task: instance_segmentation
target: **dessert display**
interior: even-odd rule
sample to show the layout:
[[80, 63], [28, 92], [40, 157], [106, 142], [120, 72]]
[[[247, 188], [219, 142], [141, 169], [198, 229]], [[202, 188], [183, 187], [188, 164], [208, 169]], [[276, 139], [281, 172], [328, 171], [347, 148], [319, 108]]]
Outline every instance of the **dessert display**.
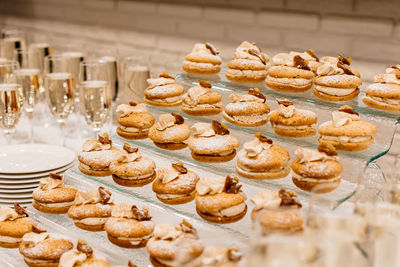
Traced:
[[118, 114], [117, 122], [119, 125], [116, 130], [117, 134], [122, 137], [128, 139], [143, 139], [148, 137], [148, 133], [150, 128], [155, 122], [154, 116], [148, 113], [146, 105], [142, 103], [130, 102], [127, 104], [122, 104], [117, 107], [116, 111]]
[[193, 136], [189, 138], [188, 144], [191, 151], [191, 155], [195, 160], [203, 162], [223, 162], [231, 160], [235, 157], [236, 153], [236, 149], [240, 145], [238, 140], [233, 136], [228, 133], [230, 133], [226, 126], [222, 122], [222, 124], [215, 120], [213, 120], [211, 124], [207, 123], [195, 123], [192, 127], [193, 132]]
[[197, 43], [195, 44], [191, 53], [185, 56], [185, 59], [182, 66], [183, 70], [189, 73], [194, 74], [217, 74], [221, 69], [222, 60], [219, 55], [219, 51], [215, 47], [215, 46], [208, 42], [204, 43]]
[[273, 57], [274, 66], [270, 67], [267, 72], [267, 76], [265, 81], [266, 85], [270, 88], [278, 91], [291, 92], [295, 93], [298, 92], [302, 92], [306, 91], [312, 87], [313, 82], [315, 75], [313, 71], [309, 65], [308, 66], [308, 61], [299, 54], [294, 52], [290, 53], [282, 53], [278, 54]]
[[35, 222], [28, 218], [28, 213], [17, 203], [14, 204], [14, 209], [7, 206], [0, 205], [0, 247], [9, 248], [17, 248], [22, 241], [23, 236], [27, 233], [35, 231], [40, 231]]
[[258, 179], [274, 179], [286, 177], [291, 171], [289, 164], [290, 156], [287, 150], [280, 146], [273, 144], [272, 140], [264, 136], [260, 133], [256, 133], [253, 140], [245, 143], [242, 148], [238, 153], [237, 158], [237, 162], [235, 166], [237, 173], [247, 178]]
[[296, 198], [296, 193], [293, 191], [287, 191], [282, 188], [279, 192], [268, 190], [261, 190], [254, 195], [251, 200], [255, 206], [251, 215], [253, 221], [257, 222], [261, 229], [262, 234], [277, 233], [277, 232], [284, 233], [294, 233], [303, 230], [303, 222], [301, 212], [302, 205]]
[[301, 189], [307, 191], [311, 191], [315, 193], [326, 193], [335, 190], [339, 185], [341, 180], [340, 175], [342, 172], [343, 168], [339, 161], [339, 158], [333, 145], [327, 144], [318, 146], [318, 151], [302, 148], [297, 149], [295, 152], [296, 157], [291, 166], [293, 173], [292, 179], [295, 185]]
[[376, 75], [375, 78], [374, 83], [368, 86], [366, 90], [366, 94], [362, 101], [370, 107], [377, 109], [392, 111], [400, 111], [400, 65], [394, 65], [389, 68], [387, 68], [385, 73]]
[[65, 185], [62, 176], [54, 173], [50, 173], [49, 177], [40, 179], [40, 183], [38, 188], [34, 190], [32, 195], [33, 199], [32, 203], [33, 207], [42, 212], [59, 214], [60, 213], [66, 213], [68, 210], [74, 203], [75, 196], [77, 191], [75, 188]]
[[269, 114], [269, 118], [272, 127], [275, 133], [282, 136], [291, 137], [303, 137], [312, 136], [316, 134], [316, 124], [318, 119], [316, 114], [310, 110], [299, 109], [294, 106], [293, 102], [286, 100], [277, 100], [279, 108], [273, 111]]
[[156, 176], [155, 172], [156, 166], [153, 160], [149, 158], [142, 156], [138, 148], [132, 146], [128, 143], [124, 143], [123, 149], [128, 153], [122, 155], [120, 158], [110, 164], [110, 169], [112, 173], [112, 177], [115, 182], [120, 185], [125, 186], [142, 186], [150, 183], [154, 180]]
[[144, 92], [144, 101], [150, 105], [159, 106], [179, 106], [182, 102], [182, 96], [184, 92], [184, 88], [180, 85], [175, 82], [175, 78], [171, 76], [165, 72], [158, 78], [151, 78], [147, 80], [148, 86]]
[[358, 113], [353, 110], [350, 106], [343, 106], [338, 110], [332, 112], [332, 120], [321, 124], [318, 129], [320, 136], [318, 140], [320, 144], [331, 144], [338, 150], [353, 151], [357, 151], [365, 149], [374, 143], [373, 135], [376, 134], [377, 130], [376, 126], [369, 122], [361, 120]]
[[150, 260], [154, 267], [170, 267], [191, 266], [195, 266], [196, 261], [201, 255], [204, 249], [204, 246], [202, 242], [198, 237], [196, 229], [189, 223], [185, 219], [179, 225], [157, 224], [154, 230], [154, 236], [149, 241], [146, 246], [146, 249], [150, 256]]
[[164, 114], [160, 115], [157, 123], [150, 128], [149, 133], [149, 137], [154, 143], [158, 147], [169, 150], [176, 150], [186, 148], [187, 146], [186, 140], [190, 137], [190, 127], [184, 123], [184, 118], [180, 114], [176, 113], [169, 114]]
[[85, 241], [79, 239], [77, 244], [76, 249], [72, 249], [62, 254], [59, 263], [58, 267], [111, 267], [107, 260], [95, 258], [93, 250]]
[[340, 55], [336, 58], [332, 57], [325, 57], [321, 59], [321, 64], [318, 68], [317, 73], [317, 77], [314, 81], [315, 86], [313, 91], [314, 95], [324, 100], [331, 101], [346, 101], [357, 97], [360, 91], [359, 87], [362, 83], [360, 75], [354, 68], [350, 67], [351, 59]]
[[137, 206], [121, 203], [113, 206], [111, 214], [112, 215], [107, 221], [105, 225], [105, 230], [107, 233], [108, 239], [114, 244], [121, 247], [130, 248], [137, 248], [144, 247], [149, 239], [153, 236], [154, 224], [151, 220], [152, 217], [149, 214], [148, 208], [144, 206], [141, 211]]
[[230, 95], [232, 102], [227, 105], [226, 106], [222, 114], [225, 120], [235, 125], [251, 127], [260, 126], [266, 124], [268, 121], [268, 114], [270, 110], [269, 106], [265, 102], [266, 98], [261, 92], [258, 88], [253, 88], [248, 90], [248, 95], [235, 93]]
[[21, 243], [19, 247], [19, 252], [24, 256], [24, 260], [27, 265], [31, 267], [39, 267], [43, 266], [48, 267], [55, 267], [59, 266], [59, 262], [62, 255], [73, 248], [73, 243], [65, 237], [57, 234], [50, 234], [46, 232], [36, 233], [32, 232], [24, 235]]
[[103, 187], [99, 187], [97, 190], [93, 190], [85, 192], [77, 191], [76, 197], [73, 204], [68, 211], [68, 216], [74, 220], [74, 224], [78, 227], [85, 230], [92, 231], [103, 231], [105, 223], [111, 215], [111, 210], [113, 205], [111, 198], [111, 194], [108, 190]]
[[243, 41], [237, 48], [234, 54], [233, 58], [228, 64], [228, 69], [225, 74], [228, 79], [234, 82], [245, 83], [258, 83], [264, 81], [266, 77], [267, 73], [267, 63], [269, 62], [269, 58], [266, 54], [262, 53], [260, 48], [254, 43], [251, 43], [247, 41]]
[[108, 176], [112, 174], [109, 168], [111, 162], [119, 158], [125, 152], [118, 149], [112, 146], [112, 141], [106, 132], [103, 136], [99, 135], [97, 140], [87, 140], [83, 143], [82, 147], [82, 151], [78, 155], [79, 164], [78, 167], [81, 172], [87, 175], [92, 176]]
[[196, 261], [193, 266], [200, 267], [238, 267], [242, 259], [242, 255], [237, 248], [227, 248], [215, 246], [210, 246], [205, 248], [201, 256]]
[[242, 185], [239, 184], [239, 179], [234, 174], [230, 174], [226, 178], [216, 177], [205, 177], [200, 179], [196, 186], [196, 210], [200, 217], [208, 221], [216, 223], [230, 223], [235, 222], [243, 218], [247, 212], [246, 197], [245, 193], [241, 189]]
[[196, 185], [200, 178], [196, 173], [186, 168], [183, 163], [179, 162], [177, 163], [172, 163], [170, 167], [161, 168], [157, 170], [157, 177], [152, 186], [153, 191], [155, 192], [158, 199], [162, 202], [168, 204], [183, 204], [192, 201], [195, 197], [196, 189]]
[[223, 108], [223, 105], [221, 101], [221, 95], [214, 91], [212, 91], [212, 84], [208, 81], [203, 81], [199, 80], [199, 85], [192, 87], [184, 94], [181, 109], [184, 113], [191, 115], [198, 116], [206, 116], [215, 115], [221, 112]]

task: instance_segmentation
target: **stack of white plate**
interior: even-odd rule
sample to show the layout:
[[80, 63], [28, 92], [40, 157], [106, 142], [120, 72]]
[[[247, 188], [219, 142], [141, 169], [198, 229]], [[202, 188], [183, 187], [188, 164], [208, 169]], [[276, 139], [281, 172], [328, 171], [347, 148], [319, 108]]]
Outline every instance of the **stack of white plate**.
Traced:
[[11, 204], [15, 202], [24, 203], [31, 203], [33, 190], [38, 187], [40, 178], [48, 177], [49, 173], [55, 173], [62, 174], [74, 165], [75, 153], [67, 148], [57, 146], [40, 144], [23, 144], [19, 145], [13, 145], [0, 147], [0, 204], [4, 205]]

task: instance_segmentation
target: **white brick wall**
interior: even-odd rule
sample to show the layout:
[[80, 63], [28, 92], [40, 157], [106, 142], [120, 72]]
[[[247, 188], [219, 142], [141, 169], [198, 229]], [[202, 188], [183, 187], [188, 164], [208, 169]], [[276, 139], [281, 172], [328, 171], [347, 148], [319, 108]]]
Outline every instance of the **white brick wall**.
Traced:
[[290, 13], [286, 12], [274, 12], [271, 11], [267, 12], [262, 12], [257, 16], [257, 20], [258, 24], [264, 26], [272, 28], [279, 28], [296, 29], [307, 30], [305, 31], [312, 30], [317, 30], [319, 22], [317, 15], [313, 14]]
[[232, 23], [238, 25], [253, 25], [255, 22], [255, 13], [256, 12], [237, 9], [215, 8], [205, 8], [204, 13], [204, 19], [206, 20], [220, 22]]

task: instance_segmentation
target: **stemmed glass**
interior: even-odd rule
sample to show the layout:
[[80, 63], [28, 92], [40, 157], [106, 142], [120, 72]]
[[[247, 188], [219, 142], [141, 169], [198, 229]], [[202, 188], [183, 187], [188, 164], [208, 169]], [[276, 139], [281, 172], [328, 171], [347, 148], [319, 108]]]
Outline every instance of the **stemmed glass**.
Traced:
[[33, 59], [37, 58], [38, 54], [34, 51], [28, 51], [21, 49], [14, 50], [15, 60], [19, 63], [20, 69], [16, 70], [15, 73], [18, 83], [21, 85], [24, 98], [24, 110], [28, 115], [30, 122], [29, 140], [32, 144], [34, 139], [33, 130], [34, 129], [33, 122], [33, 117], [34, 107], [38, 100], [39, 96], [39, 81], [40, 71], [38, 68], [34, 68], [32, 63]]
[[151, 74], [150, 73], [149, 62], [150, 58], [148, 56], [140, 55], [134, 55], [136, 56], [127, 57], [122, 61], [123, 83], [124, 81], [123, 90], [123, 96], [129, 100], [138, 101], [142, 101], [144, 96], [144, 91], [147, 87], [147, 79], [149, 79]]
[[65, 68], [63, 64], [62, 56], [56, 55], [54, 56], [47, 56], [45, 59], [45, 83], [46, 101], [50, 110], [51, 114], [55, 117], [60, 126], [63, 138], [63, 146], [65, 146], [66, 137], [65, 136], [65, 121], [73, 110], [74, 106], [74, 81], [71, 73], [65, 72]]
[[85, 61], [80, 64], [80, 98], [81, 112], [87, 123], [92, 129], [96, 139], [99, 132], [108, 119], [111, 107], [112, 97], [109, 84], [109, 74], [108, 72], [109, 68], [106, 62], [99, 60], [88, 60], [90, 61]]
[[14, 57], [14, 50], [17, 49], [25, 49], [25, 38], [24, 34], [20, 31], [15, 29], [5, 29], [1, 31], [0, 48], [1, 46], [0, 52], [0, 56], [7, 59], [12, 60]]

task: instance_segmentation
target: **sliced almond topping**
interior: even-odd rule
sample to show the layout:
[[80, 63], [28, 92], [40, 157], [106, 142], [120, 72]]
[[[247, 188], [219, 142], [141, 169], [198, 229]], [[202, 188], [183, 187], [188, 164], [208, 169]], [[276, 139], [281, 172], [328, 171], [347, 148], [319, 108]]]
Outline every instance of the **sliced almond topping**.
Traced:
[[130, 106], [136, 106], [139, 104], [137, 102], [131, 101], [129, 103]]
[[184, 219], [183, 219], [180, 225], [182, 230], [186, 233], [197, 234], [197, 232], [195, 228], [187, 221]]
[[132, 205], [132, 207], [131, 209], [135, 220], [140, 221], [146, 221], [151, 220], [152, 217], [149, 214], [148, 208], [146, 207], [144, 207], [141, 211], [136, 205]]
[[42, 233], [47, 232], [47, 230], [41, 229], [37, 226], [34, 224], [32, 226], [32, 232], [37, 233]]
[[231, 174], [226, 177], [224, 186], [223, 191], [223, 192], [237, 194], [240, 190], [242, 186], [242, 185], [239, 184], [239, 179], [236, 175], [232, 174]]
[[266, 62], [263, 56], [260, 52], [255, 49], [250, 49], [248, 50], [249, 54], [250, 54], [257, 57], [257, 59], [258, 57], [265, 66]]
[[300, 209], [302, 206], [302, 205], [296, 198], [296, 193], [293, 191], [287, 191], [283, 189], [282, 189], [280, 190], [279, 191], [279, 195], [281, 199], [281, 203], [280, 206], [293, 206], [295, 205], [299, 207]]
[[133, 264], [130, 260], [128, 263], [128, 267], [137, 267], [137, 265]]
[[212, 123], [212, 128], [215, 132], [217, 134], [222, 135], [226, 135], [230, 133], [228, 129], [225, 124], [222, 123], [222, 124], [215, 120], [213, 120]]
[[55, 173], [50, 173], [49, 176], [50, 178], [58, 180], [62, 180], [64, 178], [62, 176]]
[[336, 156], [338, 155], [334, 146], [330, 144], [322, 144], [318, 146], [318, 151], [324, 153], [329, 156]]
[[338, 62], [337, 65], [337, 67], [342, 69], [343, 70], [345, 74], [351, 75], [355, 75], [351, 70], [349, 66], [349, 65]]
[[260, 142], [265, 142], [269, 144], [272, 144], [273, 143], [272, 139], [270, 139], [262, 135], [262, 133], [258, 132], [254, 135], [254, 136], [259, 139]]
[[293, 60], [294, 66], [300, 69], [309, 70], [311, 70], [309, 66], [308, 65], [307, 61], [302, 58], [301, 56], [297, 55], [295, 56], [294, 56]]
[[265, 103], [266, 99], [266, 97], [261, 93], [260, 89], [256, 88], [251, 88], [248, 90], [248, 94], [251, 95], [255, 96], [264, 100], [263, 102]]
[[229, 248], [227, 251], [227, 256], [229, 260], [233, 262], [237, 262], [241, 260], [242, 256], [242, 255], [237, 248]]
[[87, 255], [87, 257], [90, 257], [93, 253], [93, 249], [88, 245], [86, 241], [82, 240], [78, 240], [77, 246], [77, 250]]
[[282, 105], [286, 107], [290, 106], [294, 104], [292, 101], [284, 99], [277, 99], [277, 103], [280, 105]]
[[108, 133], [104, 133], [103, 136], [99, 135], [98, 136], [98, 141], [104, 145], [105, 144], [110, 144], [111, 146], [112, 142], [112, 141], [109, 137]]
[[174, 79], [175, 78], [171, 76], [166, 72], [165, 71], [161, 74], [160, 75], [159, 77], [164, 78], [170, 79]]
[[111, 192], [106, 189], [103, 187], [99, 187], [98, 190], [101, 200], [102, 205], [103, 204], [107, 204], [111, 198]]
[[212, 88], [212, 86], [210, 82], [210, 81], [199, 80], [200, 87], [201, 86], [207, 88]]
[[24, 216], [29, 217], [29, 216], [25, 209], [18, 204], [20, 203], [15, 202], [14, 205], [14, 209], [16, 212], [18, 214], [22, 216]]
[[349, 57], [345, 57], [339, 54], [338, 53], [337, 59], [338, 57], [338, 63], [340, 63], [346, 65], [350, 65], [351, 63], [351, 58]]
[[184, 122], [184, 118], [178, 113], [171, 113], [171, 115], [175, 117], [175, 124], [183, 124]]
[[400, 67], [397, 65], [392, 65], [391, 68], [398, 70], [400, 70]]
[[176, 170], [182, 174], [186, 174], [187, 172], [187, 168], [185, 168], [182, 162], [177, 162], [179, 163], [172, 163], [172, 167], [176, 169]]
[[345, 105], [341, 107], [340, 108], [338, 111], [343, 112], [350, 114], [360, 115], [358, 113], [353, 110], [353, 108], [347, 105]]
[[138, 151], [139, 150], [138, 147], [132, 146], [128, 143], [126, 141], [123, 146], [123, 148], [126, 152], [130, 153], [134, 153]]
[[316, 57], [315, 53], [313, 49], [310, 49], [306, 51], [306, 53], [315, 59], [316, 59], [317, 62], [319, 62], [319, 60], [317, 56]]
[[214, 55], [218, 55], [219, 53], [219, 52], [215, 47], [215, 46], [210, 43], [206, 42], [205, 45], [206, 48], [210, 50], [210, 52]]

